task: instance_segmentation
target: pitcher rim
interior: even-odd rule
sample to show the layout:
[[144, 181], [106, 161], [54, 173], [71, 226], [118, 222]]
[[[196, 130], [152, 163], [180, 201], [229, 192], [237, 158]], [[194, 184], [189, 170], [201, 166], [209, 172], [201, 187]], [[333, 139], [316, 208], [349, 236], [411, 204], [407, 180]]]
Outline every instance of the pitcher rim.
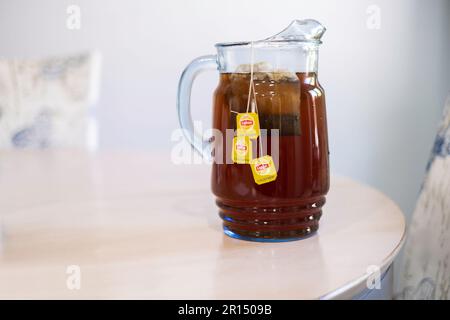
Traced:
[[[290, 47], [295, 46], [300, 46], [306, 44], [313, 44], [318, 45], [322, 44], [322, 40], [312, 39], [308, 39], [302, 40], [296, 39], [294, 40], [275, 40], [267, 41], [265, 40], [253, 41], [253, 45], [255, 48], [268, 47], [280, 47], [283, 45]], [[240, 47], [238, 46], [245, 47], [251, 45], [252, 41], [240, 41], [238, 42], [224, 42], [216, 43], [215, 46], [216, 48], [231, 47]]]

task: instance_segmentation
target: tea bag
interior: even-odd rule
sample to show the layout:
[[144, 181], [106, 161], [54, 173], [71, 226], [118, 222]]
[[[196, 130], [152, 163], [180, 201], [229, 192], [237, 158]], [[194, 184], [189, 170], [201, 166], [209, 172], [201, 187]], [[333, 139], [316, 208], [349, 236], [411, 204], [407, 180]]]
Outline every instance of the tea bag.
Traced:
[[[297, 81], [298, 79], [297, 75], [294, 73], [284, 69], [277, 69], [267, 62], [264, 61], [253, 64], [253, 79], [260, 81], [265, 80], [278, 82], [279, 81]], [[237, 67], [235, 71], [231, 76], [233, 78], [242, 77], [246, 77], [246, 73], [247, 74], [251, 72], [251, 64], [242, 64]]]
[[277, 179], [277, 174], [275, 166], [272, 158], [270, 155], [266, 155], [259, 158], [251, 160], [250, 164], [252, 172], [255, 182], [259, 185], [273, 181]]
[[[237, 136], [247, 136], [251, 139], [256, 139], [260, 135], [259, 118], [257, 112], [255, 112], [257, 108], [256, 103], [256, 95], [254, 83], [254, 68], [253, 59], [254, 61], [253, 52], [253, 43], [251, 43], [251, 51], [252, 53], [250, 69], [250, 81], [248, 95], [247, 107], [245, 113], [238, 113], [236, 119]], [[252, 95], [252, 90], [253, 92], [253, 98]]]
[[260, 134], [259, 118], [257, 112], [247, 112], [245, 113], [238, 113], [236, 119], [237, 123], [236, 128], [237, 126], [237, 136], [246, 136], [252, 139], [257, 139]]
[[243, 164], [249, 164], [252, 158], [252, 144], [249, 137], [247, 136], [237, 136], [233, 138], [233, 140], [232, 159], [234, 163]]

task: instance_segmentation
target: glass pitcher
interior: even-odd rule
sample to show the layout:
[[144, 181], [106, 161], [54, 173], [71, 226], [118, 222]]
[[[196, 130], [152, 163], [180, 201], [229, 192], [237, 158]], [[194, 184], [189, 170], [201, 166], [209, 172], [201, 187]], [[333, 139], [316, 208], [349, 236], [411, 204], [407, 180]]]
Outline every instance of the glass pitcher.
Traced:
[[[324, 91], [318, 81], [318, 48], [325, 29], [317, 20], [295, 20], [283, 31], [265, 40], [216, 44], [217, 55], [202, 56], [192, 61], [183, 72], [179, 84], [177, 105], [179, 120], [186, 137], [196, 151], [212, 162], [212, 188], [223, 224], [225, 234], [238, 239], [258, 241], [286, 241], [300, 239], [317, 231], [326, 195], [329, 189], [329, 155]], [[213, 98], [213, 137], [205, 137], [194, 129], [190, 112], [190, 96], [192, 83], [198, 73], [206, 69], [219, 69], [220, 80]]]

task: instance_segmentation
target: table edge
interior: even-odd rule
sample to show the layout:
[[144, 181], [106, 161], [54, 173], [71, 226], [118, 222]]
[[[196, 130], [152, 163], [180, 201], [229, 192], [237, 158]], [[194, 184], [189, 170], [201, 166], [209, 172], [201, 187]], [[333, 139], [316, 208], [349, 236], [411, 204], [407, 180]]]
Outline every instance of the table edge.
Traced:
[[[376, 188], [352, 178], [343, 175], [335, 174], [333, 176], [341, 178], [348, 178], [355, 182], [360, 184], [367, 188], [379, 193], [394, 205], [398, 210], [401, 215], [403, 222], [403, 230], [401, 238], [398, 244], [391, 252], [382, 262], [380, 268], [380, 272], [382, 276], [389, 268], [393, 264], [394, 260], [401, 250], [404, 245], [406, 240], [407, 230], [406, 220], [402, 210], [400, 208], [392, 199], [382, 192]], [[351, 299], [359, 293], [366, 289], [365, 284], [370, 274], [365, 273], [358, 278], [346, 283], [340, 287], [323, 295], [322, 295], [317, 299], [322, 300], [340, 300]]]

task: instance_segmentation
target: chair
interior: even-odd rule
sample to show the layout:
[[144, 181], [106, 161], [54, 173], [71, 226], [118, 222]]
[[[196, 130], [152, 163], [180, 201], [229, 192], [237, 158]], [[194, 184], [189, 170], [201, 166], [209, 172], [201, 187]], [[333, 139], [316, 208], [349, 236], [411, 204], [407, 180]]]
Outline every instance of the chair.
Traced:
[[422, 187], [409, 229], [409, 233], [405, 248], [403, 264], [397, 298], [404, 299], [450, 299], [450, 95], [446, 103], [443, 119], [436, 137], [432, 154], [427, 169], [427, 174]]
[[91, 108], [95, 102], [98, 95], [99, 87], [100, 55], [96, 53], [85, 53], [75, 55], [35, 60], [5, 59], [0, 59], [0, 149], [21, 148], [78, 147], [87, 147], [94, 150], [97, 146], [97, 134], [96, 125]]

